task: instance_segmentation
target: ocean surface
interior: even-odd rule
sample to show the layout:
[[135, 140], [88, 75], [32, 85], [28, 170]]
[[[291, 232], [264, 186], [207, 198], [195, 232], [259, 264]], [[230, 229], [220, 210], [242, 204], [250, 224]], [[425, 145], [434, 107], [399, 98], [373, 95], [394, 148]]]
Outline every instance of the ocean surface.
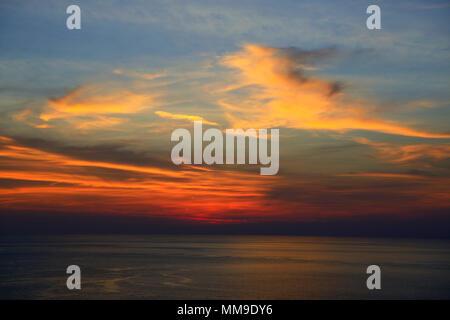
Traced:
[[[123, 235], [105, 236], [100, 235], [94, 236], [81, 235], [77, 236], [56, 236], [0, 237], [0, 299], [7, 299], [450, 299], [450, 240], [338, 238], [322, 237], [260, 236], [127, 236]], [[366, 286], [366, 267], [373, 264], [379, 265], [381, 269], [381, 290], [368, 290]], [[78, 265], [81, 269], [81, 290], [68, 290], [66, 286], [66, 268], [70, 265]]]

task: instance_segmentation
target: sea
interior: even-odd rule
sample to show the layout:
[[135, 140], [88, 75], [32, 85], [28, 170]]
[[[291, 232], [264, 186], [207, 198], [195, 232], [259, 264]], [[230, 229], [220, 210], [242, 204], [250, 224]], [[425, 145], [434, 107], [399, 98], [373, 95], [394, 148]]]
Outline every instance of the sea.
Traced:
[[[197, 235], [65, 235], [61, 236], [0, 236], [0, 299], [253, 299], [338, 299], [450, 299], [450, 240], [419, 239], [346, 238], [336, 237]], [[78, 265], [81, 271], [81, 290], [68, 290], [66, 283], [69, 276], [66, 272], [69, 265]], [[371, 265], [379, 265], [381, 289], [369, 290], [366, 284], [368, 276], [366, 268]]]

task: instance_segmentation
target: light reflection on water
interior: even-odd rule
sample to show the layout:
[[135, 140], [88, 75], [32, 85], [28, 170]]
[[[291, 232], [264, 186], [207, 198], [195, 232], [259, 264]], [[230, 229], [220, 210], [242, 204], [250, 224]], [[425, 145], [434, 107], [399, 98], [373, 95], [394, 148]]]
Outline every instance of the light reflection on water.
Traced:
[[[445, 240], [337, 238], [270, 236], [94, 236], [0, 237], [0, 298], [39, 299], [53, 298], [114, 299], [351, 299], [392, 298], [397, 299], [450, 298], [450, 242]], [[378, 264], [382, 270], [382, 291], [369, 291], [366, 287], [366, 267], [372, 264]], [[70, 292], [66, 287], [66, 267], [72, 264], [80, 265], [82, 272], [82, 290]]]

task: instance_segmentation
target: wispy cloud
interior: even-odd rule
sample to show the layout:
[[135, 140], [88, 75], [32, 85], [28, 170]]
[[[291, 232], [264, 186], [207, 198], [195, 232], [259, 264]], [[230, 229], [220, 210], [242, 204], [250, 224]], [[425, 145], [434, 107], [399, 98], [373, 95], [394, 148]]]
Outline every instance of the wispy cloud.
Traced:
[[[2, 165], [0, 172], [0, 200], [3, 208], [26, 209], [30, 211], [37, 210], [52, 210], [56, 207], [64, 211], [77, 212], [94, 212], [101, 208], [104, 212], [124, 214], [147, 214], [151, 216], [165, 215], [169, 217], [207, 221], [220, 221], [217, 215], [229, 211], [243, 212], [249, 210], [255, 214], [266, 210], [263, 205], [268, 186], [258, 181], [262, 180], [261, 176], [239, 171], [183, 166], [175, 169], [156, 165], [139, 165], [107, 161], [83, 159], [79, 157], [60, 154], [22, 145], [15, 140], [7, 137], [0, 137], [0, 158]], [[9, 181], [15, 181], [14, 188]], [[9, 183], [3, 187], [4, 180]]]
[[218, 125], [217, 123], [208, 121], [203, 118], [204, 117], [198, 116], [189, 115], [181, 114], [173, 114], [168, 112], [160, 111], [155, 111], [155, 115], [156, 114], [161, 117], [166, 118], [177, 120], [188, 120], [193, 122], [194, 121], [201, 121], [205, 124], [214, 125]]
[[345, 177], [364, 177], [385, 178], [392, 178], [411, 179], [416, 179], [425, 178], [424, 176], [412, 174], [402, 173], [393, 173], [367, 172], [365, 173], [357, 173], [339, 174], [336, 176]]
[[[365, 214], [378, 213], [394, 208], [400, 212], [448, 207], [448, 197], [441, 189], [446, 180], [431, 172], [424, 172], [425, 165], [447, 159], [449, 151], [445, 144], [428, 139], [407, 146], [368, 140], [356, 140], [361, 144], [369, 145], [377, 151], [376, 158], [359, 151], [365, 149], [353, 142], [356, 147], [339, 149], [335, 140], [348, 140], [352, 130], [367, 130], [391, 134], [386, 139], [392, 139], [394, 134], [425, 138], [448, 138], [448, 134], [412, 128], [399, 117], [395, 121], [388, 119], [388, 108], [380, 112], [369, 97], [350, 95], [345, 84], [323, 74], [323, 65], [341, 52], [336, 49], [310, 50], [244, 45], [242, 49], [220, 56], [219, 64], [204, 68], [191, 64], [148, 72], [140, 68], [107, 69], [104, 73], [80, 82], [79, 87], [65, 94], [46, 95], [42, 100], [19, 104], [10, 112], [15, 127], [2, 126], [2, 134], [9, 133], [1, 139], [0, 200], [3, 208], [96, 212], [100, 210], [123, 214], [133, 213], [214, 222], [259, 221], [275, 219], [299, 220], [358, 214], [363, 207]], [[221, 127], [248, 128], [281, 127], [290, 139], [283, 139], [280, 174], [271, 180], [263, 179], [250, 168], [231, 168], [174, 166], [170, 161], [170, 128], [179, 121], [197, 121]], [[315, 156], [303, 152], [321, 139], [333, 144], [334, 153], [322, 150]], [[417, 106], [429, 109], [434, 105], [432, 99], [417, 99], [404, 103], [406, 113]], [[396, 164], [409, 165], [411, 170], [396, 170]], [[119, 149], [107, 147], [101, 143], [119, 143]], [[36, 137], [52, 138], [44, 143], [32, 139]], [[304, 176], [296, 175], [302, 170], [311, 172]], [[373, 209], [373, 202], [384, 204]], [[148, 155], [158, 157], [158, 161], [151, 160]]]
[[246, 44], [241, 51], [225, 55], [222, 59], [222, 64], [227, 67], [238, 71], [236, 75], [238, 84], [227, 91], [240, 89], [245, 90], [245, 94], [237, 94], [231, 97], [223, 96], [220, 103], [228, 113], [228, 119], [238, 127], [283, 127], [310, 130], [328, 130], [333, 131], [366, 130], [398, 135], [428, 138], [450, 138], [450, 134], [444, 133], [435, 133], [409, 127], [395, 121], [376, 117], [373, 113], [375, 106], [360, 97], [353, 97], [342, 91], [342, 83], [332, 81], [311, 75], [306, 67], [333, 54], [333, 50], [305, 51], [291, 48], [285, 49], [279, 49], [250, 44]]
[[151, 103], [154, 97], [144, 94], [140, 94], [124, 89], [111, 88], [104, 84], [92, 84], [78, 88], [61, 97], [49, 99], [50, 108], [39, 117], [46, 121], [68, 115], [116, 114], [122, 114], [135, 113], [152, 106]]
[[151, 81], [167, 76], [167, 74], [163, 73], [154, 73], [156, 74], [148, 73], [141, 73], [131, 70], [118, 69], [114, 69], [113, 72], [114, 74], [123, 75], [132, 78], [136, 78]]
[[429, 162], [430, 161], [437, 161], [450, 158], [450, 144], [420, 144], [400, 145], [384, 142], [377, 142], [364, 138], [354, 138], [359, 143], [371, 146], [377, 150], [379, 158], [390, 162], [402, 164], [413, 163], [419, 161]]

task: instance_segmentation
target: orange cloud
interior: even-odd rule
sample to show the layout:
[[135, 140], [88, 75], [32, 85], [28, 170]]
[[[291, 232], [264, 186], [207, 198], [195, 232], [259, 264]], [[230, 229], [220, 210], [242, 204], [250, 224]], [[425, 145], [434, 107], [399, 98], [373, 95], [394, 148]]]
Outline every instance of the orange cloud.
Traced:
[[17, 113], [12, 115], [12, 119], [16, 121], [20, 121], [25, 123], [30, 126], [40, 129], [44, 129], [52, 127], [49, 124], [45, 123], [36, 123], [36, 121], [38, 122], [42, 122], [42, 120], [40, 119], [36, 119], [35, 115], [33, 113], [30, 109], [24, 109]]
[[152, 101], [156, 98], [147, 94], [140, 94], [124, 89], [107, 87], [99, 84], [81, 87], [70, 92], [63, 97], [50, 99], [48, 102], [51, 108], [42, 114], [40, 118], [45, 121], [48, 121], [55, 118], [59, 118], [69, 116], [91, 115], [106, 114], [121, 114], [136, 113], [146, 108], [152, 107]]
[[[0, 179], [18, 181], [18, 187], [0, 187], [0, 208], [51, 210], [56, 210], [75, 212], [105, 212], [125, 214], [130, 213], [156, 215], [161, 214], [188, 219], [208, 221], [216, 221], [224, 219], [224, 213], [230, 212], [226, 219], [233, 220], [233, 211], [240, 212], [248, 209], [251, 215], [266, 211], [264, 198], [268, 188], [267, 184], [263, 184], [261, 176], [238, 171], [218, 170], [211, 168], [184, 166], [167, 169], [154, 166], [140, 166], [107, 162], [84, 160], [18, 145], [11, 138], [1, 137], [0, 159], [3, 165], [0, 171]], [[24, 184], [28, 181], [34, 184]]]
[[[430, 176], [408, 173], [374, 172], [323, 176], [314, 174], [304, 177], [292, 175], [300, 166], [292, 165], [293, 159], [287, 159], [287, 174], [269, 178], [246, 172], [249, 168], [170, 166], [165, 164], [134, 165], [105, 160], [94, 161], [50, 152], [17, 144], [13, 139], [0, 136], [0, 209], [53, 210], [65, 210], [75, 212], [114, 212], [124, 214], [172, 215], [184, 219], [214, 222], [227, 221], [290, 220], [365, 213], [378, 213], [399, 209], [448, 207], [448, 182], [430, 172]], [[217, 100], [233, 128], [251, 128], [286, 127], [295, 129], [340, 131], [351, 130], [369, 130], [394, 134], [433, 138], [449, 136], [444, 134], [426, 132], [373, 116], [375, 107], [345, 93], [340, 84], [310, 75], [316, 68], [312, 63], [333, 53], [327, 50], [309, 52], [290, 49], [277, 49], [247, 44], [241, 51], [224, 56], [220, 62], [235, 72], [236, 80], [233, 84], [214, 91], [208, 89], [222, 84], [215, 69], [202, 70], [201, 74], [180, 75], [176, 86], [165, 87], [165, 104], [183, 105], [183, 111], [193, 106], [196, 111], [212, 107]], [[152, 138], [168, 142], [167, 121], [134, 121], [124, 115], [160, 106], [161, 82], [155, 90], [156, 81], [139, 81], [157, 79], [164, 74], [147, 75], [116, 69], [115, 74], [136, 78], [128, 84], [129, 89], [113, 84], [99, 83], [81, 87], [64, 96], [48, 100], [47, 108], [38, 120], [35, 113], [26, 110], [15, 115], [15, 120], [26, 122], [34, 126], [47, 126], [46, 121], [61, 118], [78, 130], [90, 130], [113, 127], [127, 121], [126, 138], [143, 138], [132, 134], [135, 129], [151, 128]], [[402, 146], [367, 142], [377, 149], [381, 158], [391, 162], [404, 163], [420, 159], [424, 153], [433, 160], [440, 160], [449, 156], [448, 146], [428, 146], [424, 145]], [[190, 112], [177, 114], [158, 110], [154, 114], [167, 119], [195, 121], [200, 120], [207, 124], [218, 125]], [[98, 135], [89, 135], [91, 146], [95, 141], [120, 142], [123, 135]], [[146, 151], [156, 153], [151, 144], [143, 141]], [[60, 137], [66, 145], [70, 145], [71, 134]], [[59, 139], [57, 130], [61, 129], [56, 122], [53, 139]], [[134, 142], [125, 144], [124, 149], [129, 150], [135, 147]], [[400, 199], [398, 203], [390, 199], [396, 195]], [[386, 190], [392, 179], [396, 179], [391, 188]], [[329, 170], [334, 170], [331, 156]], [[321, 163], [310, 165], [321, 169]], [[222, 119], [216, 115], [214, 119], [221, 123]], [[359, 170], [365, 163], [358, 163]], [[308, 165], [308, 159], [300, 158]], [[354, 154], [347, 154], [349, 160]]]
[[196, 116], [181, 114], [174, 114], [167, 112], [161, 111], [157, 111], [154, 113], [161, 117], [166, 118], [168, 118], [178, 120], [188, 120], [193, 122], [196, 121], [201, 121], [205, 124], [214, 125], [218, 125], [217, 123], [208, 121], [203, 118], [204, 117]]
[[[13, 210], [52, 212], [89, 213], [96, 214], [107, 213], [139, 215], [216, 223], [272, 221], [306, 221], [359, 214], [362, 210], [366, 214], [382, 213], [395, 208], [399, 215], [412, 208], [419, 210], [441, 207], [448, 208], [448, 179], [433, 176], [429, 177], [405, 173], [352, 173], [338, 176], [307, 178], [275, 176], [269, 177], [227, 168], [218, 169], [213, 167], [136, 165], [95, 160], [88, 160], [50, 152], [18, 144], [15, 140], [7, 137], [0, 137], [0, 210]], [[397, 179], [396, 184], [386, 184], [386, 179]], [[374, 201], [379, 204], [373, 206]]]
[[167, 74], [163, 73], [152, 74], [146, 73], [141, 73], [130, 70], [118, 69], [113, 70], [113, 74], [123, 75], [128, 77], [141, 79], [150, 81], [167, 76]]
[[117, 125], [123, 123], [126, 119], [116, 117], [98, 116], [95, 120], [83, 121], [76, 121], [79, 123], [75, 124], [75, 129], [86, 130], [92, 130], [106, 128], [112, 127]]
[[395, 145], [390, 143], [376, 142], [363, 138], [356, 138], [355, 141], [367, 145], [374, 147], [377, 151], [381, 159], [394, 163], [406, 163], [421, 160], [426, 160], [426, 159], [434, 161], [442, 160], [450, 157], [450, 145], [446, 144], [436, 145], [425, 144], [405, 145]]
[[227, 112], [228, 119], [237, 127], [284, 127], [311, 130], [331, 130], [335, 131], [358, 130], [367, 130], [399, 135], [429, 138], [449, 138], [450, 134], [444, 134], [427, 132], [402, 125], [396, 122], [374, 117], [371, 111], [375, 108], [370, 103], [358, 100], [343, 93], [340, 84], [314, 77], [306, 73], [310, 69], [309, 65], [315, 61], [333, 53], [329, 51], [303, 51], [292, 49], [279, 49], [247, 44], [240, 51], [224, 56], [221, 61], [222, 65], [237, 70], [238, 83], [222, 91], [229, 94], [233, 91], [245, 90], [246, 94], [226, 95], [218, 102]]

